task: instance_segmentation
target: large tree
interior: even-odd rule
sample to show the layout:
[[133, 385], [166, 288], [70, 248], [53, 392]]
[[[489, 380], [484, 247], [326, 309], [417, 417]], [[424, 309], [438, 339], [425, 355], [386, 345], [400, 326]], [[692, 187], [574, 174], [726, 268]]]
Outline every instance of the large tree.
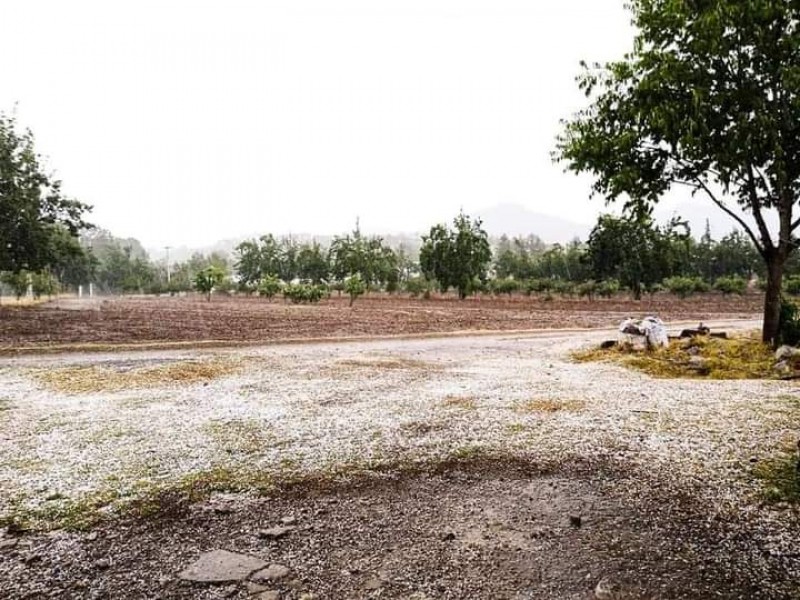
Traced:
[[429, 234], [423, 237], [420, 252], [420, 267], [427, 277], [437, 281], [442, 292], [446, 292], [451, 287], [457, 289], [460, 300], [475, 292], [476, 282], [485, 282], [492, 254], [487, 234], [483, 229], [481, 219], [473, 220], [462, 212], [454, 220], [452, 229], [443, 224], [432, 227]]
[[66, 231], [71, 237], [87, 226], [82, 217], [89, 207], [77, 201], [65, 197], [61, 190], [61, 183], [45, 172], [34, 148], [34, 138], [30, 131], [19, 131], [14, 118], [0, 114], [0, 271], [18, 272], [22, 270], [36, 271], [51, 267], [61, 258], [58, 252], [62, 245], [57, 242]]
[[[637, 31], [632, 51], [619, 61], [586, 68], [578, 81], [592, 103], [566, 124], [556, 154], [573, 171], [593, 174], [595, 191], [612, 201], [623, 197], [627, 211], [646, 214], [672, 186], [683, 185], [709, 199], [738, 223], [752, 240], [767, 267], [767, 290], [764, 309], [763, 340], [774, 343], [778, 336], [781, 286], [785, 263], [798, 244], [794, 233], [800, 223], [795, 210], [800, 188], [800, 4], [786, 0], [630, 0], [629, 5]], [[736, 210], [737, 206], [752, 218], [753, 226]], [[770, 212], [778, 227], [770, 229]]]

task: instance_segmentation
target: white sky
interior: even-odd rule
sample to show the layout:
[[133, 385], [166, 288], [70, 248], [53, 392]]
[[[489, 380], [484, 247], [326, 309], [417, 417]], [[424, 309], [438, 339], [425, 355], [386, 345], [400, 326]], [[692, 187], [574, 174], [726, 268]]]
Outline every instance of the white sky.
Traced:
[[604, 203], [588, 199], [589, 181], [566, 174], [549, 160], [560, 120], [585, 103], [574, 82], [580, 60], [616, 59], [631, 47], [632, 33], [622, 0], [563, 0], [555, 2], [492, 0], [217, 2], [25, 1], [4, 3], [0, 41], [0, 112], [16, 109], [20, 122], [34, 131], [38, 148], [64, 182], [66, 192], [95, 206], [91, 220], [119, 235], [137, 237], [148, 246], [207, 244], [219, 239], [260, 232], [336, 233], [351, 228], [358, 214], [366, 231], [418, 231], [452, 216], [462, 207], [468, 212], [507, 202], [581, 222], [592, 222]]

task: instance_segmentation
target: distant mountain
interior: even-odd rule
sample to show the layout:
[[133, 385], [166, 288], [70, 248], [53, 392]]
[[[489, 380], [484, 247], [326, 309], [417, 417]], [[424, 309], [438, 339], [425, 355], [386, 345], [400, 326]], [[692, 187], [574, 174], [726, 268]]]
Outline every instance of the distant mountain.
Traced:
[[584, 241], [592, 229], [592, 224], [583, 224], [559, 217], [531, 211], [520, 205], [508, 203], [504, 203], [475, 212], [483, 221], [484, 228], [490, 236], [496, 237], [505, 234], [511, 237], [534, 234], [547, 243], [566, 243], [577, 237]]

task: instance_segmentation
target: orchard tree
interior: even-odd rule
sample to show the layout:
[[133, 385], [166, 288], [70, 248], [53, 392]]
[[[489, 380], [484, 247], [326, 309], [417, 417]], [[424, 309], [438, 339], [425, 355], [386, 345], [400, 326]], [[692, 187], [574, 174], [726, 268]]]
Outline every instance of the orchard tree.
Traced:
[[0, 114], [0, 271], [18, 272], [23, 270], [36, 271], [52, 266], [57, 259], [55, 237], [61, 236], [65, 230], [73, 238], [83, 229], [89, 226], [83, 219], [83, 214], [91, 209], [87, 205], [65, 197], [61, 191], [61, 182], [53, 178], [44, 171], [34, 148], [34, 138], [30, 131], [19, 132], [14, 118]]
[[428, 279], [436, 279], [443, 293], [452, 287], [458, 291], [459, 298], [463, 299], [475, 291], [476, 282], [485, 282], [488, 268], [491, 260], [491, 250], [486, 232], [481, 227], [482, 223], [480, 219], [473, 220], [462, 212], [454, 219], [452, 230], [442, 223], [431, 228], [429, 235], [423, 237], [420, 252], [420, 267]]
[[194, 282], [196, 290], [206, 295], [207, 301], [211, 301], [211, 295], [214, 290], [223, 280], [225, 274], [223, 270], [213, 265], [204, 269], [196, 274]]
[[[784, 0], [743, 1], [739, 0], [629, 0], [629, 5], [637, 32], [632, 51], [621, 60], [584, 69], [578, 83], [592, 103], [566, 123], [555, 153], [571, 170], [594, 175], [594, 190], [612, 201], [623, 198], [627, 212], [647, 213], [672, 186], [681, 185], [707, 198], [738, 223], [751, 239], [766, 266], [767, 280], [762, 337], [765, 342], [775, 343], [779, 337], [780, 297], [785, 264], [797, 245], [795, 232], [800, 223], [795, 207], [800, 189], [800, 5]], [[737, 205], [752, 217], [753, 227], [736, 210]], [[769, 228], [769, 215], [774, 215], [778, 230]]]

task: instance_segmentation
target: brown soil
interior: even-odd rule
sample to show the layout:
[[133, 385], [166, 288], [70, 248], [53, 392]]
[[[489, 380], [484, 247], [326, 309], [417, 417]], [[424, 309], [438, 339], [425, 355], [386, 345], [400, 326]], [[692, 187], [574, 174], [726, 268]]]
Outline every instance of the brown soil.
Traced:
[[613, 326], [625, 317], [656, 314], [665, 320], [705, 320], [753, 316], [761, 311], [762, 296], [757, 293], [735, 298], [712, 294], [682, 300], [670, 295], [662, 294], [638, 302], [621, 297], [595, 301], [573, 298], [544, 299], [540, 297], [476, 298], [460, 301], [449, 297], [419, 300], [381, 295], [359, 299], [351, 309], [346, 298], [335, 297], [316, 305], [292, 305], [277, 301], [271, 303], [259, 298], [214, 297], [211, 303], [196, 297], [142, 297], [93, 300], [60, 300], [34, 307], [0, 307], [0, 350], [23, 347], [89, 343], [109, 344], [217, 341], [224, 342], [252, 342], [300, 339], [423, 334], [441, 332]]
[[[272, 498], [217, 497], [204, 504], [178, 507], [156, 518], [110, 523], [90, 534], [65, 534], [24, 538], [15, 549], [0, 551], [0, 586], [6, 598], [247, 598], [245, 583], [207, 585], [182, 582], [176, 575], [206, 551], [220, 548], [252, 555], [290, 568], [290, 577], [269, 585], [285, 599], [510, 599], [589, 600], [601, 579], [618, 588], [618, 595], [601, 597], [633, 599], [789, 599], [798, 589], [779, 558], [760, 551], [758, 540], [737, 532], [736, 525], [716, 520], [686, 497], [665, 497], [656, 485], [648, 485], [646, 495], [632, 495], [630, 489], [642, 487], [621, 470], [581, 467], [557, 473], [544, 473], [522, 462], [480, 462], [452, 465], [446, 470], [403, 477], [385, 476], [335, 487], [295, 489]], [[261, 540], [257, 531], [280, 524], [284, 517], [296, 518], [294, 531], [279, 540]]]

